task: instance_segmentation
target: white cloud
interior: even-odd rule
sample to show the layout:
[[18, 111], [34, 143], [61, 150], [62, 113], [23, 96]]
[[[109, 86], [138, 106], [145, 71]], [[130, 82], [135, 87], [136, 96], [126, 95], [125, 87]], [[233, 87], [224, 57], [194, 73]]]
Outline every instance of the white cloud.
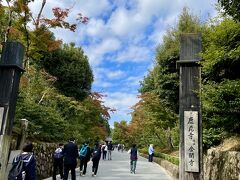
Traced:
[[[99, 88], [105, 88], [112, 87], [117, 85], [118, 87], [118, 81], [115, 81], [116, 80], [123, 78], [127, 75], [126, 74], [124, 71], [120, 70], [111, 70], [107, 68], [94, 68], [94, 85]], [[115, 83], [110, 82], [113, 79]]]
[[90, 62], [90, 63], [92, 66], [96, 66], [100, 64], [104, 57], [107, 53], [112, 53], [110, 52], [116, 51], [121, 47], [121, 43], [118, 39], [114, 38], [110, 38], [106, 39], [99, 44], [93, 44], [90, 46], [84, 47], [84, 49], [89, 58]]
[[[130, 23], [131, 20], [129, 19], [132, 19], [132, 15], [129, 13], [131, 12], [123, 8], [118, 8], [112, 15], [109, 20], [108, 25], [109, 27], [112, 31], [114, 33], [117, 35], [121, 36], [126, 34], [131, 32], [128, 31], [132, 30], [130, 28], [130, 26], [134, 24]], [[129, 18], [130, 16], [131, 18]]]
[[178, 5], [178, 3], [177, 2], [171, 3], [170, 4], [169, 0], [138, 0], [138, 5], [139, 13], [143, 16], [147, 18], [145, 19], [150, 19], [152, 15], [153, 16], [157, 16], [161, 15], [166, 14], [167, 11], [169, 13], [172, 9], [174, 7]]
[[104, 73], [103, 75], [104, 70], [103, 68], [99, 68], [95, 67], [94, 69], [93, 67], [94, 79], [94, 85], [97, 87], [105, 88], [112, 87], [112, 83], [108, 82], [107, 83], [104, 79]]
[[86, 28], [86, 35], [91, 36], [92, 36], [95, 37], [93, 36], [102, 37], [104, 34], [105, 36], [106, 30], [104, 29], [106, 29], [104, 21], [101, 19], [91, 19], [88, 24], [87, 23], [85, 30]]
[[151, 60], [151, 52], [149, 48], [145, 47], [143, 47], [134, 45], [132, 46], [128, 46], [128, 48], [123, 51], [119, 52], [116, 56], [116, 57], [117, 58], [112, 60], [115, 61], [122, 63], [123, 62], [129, 61], [130, 62], [138, 62], [149, 61], [150, 58]]
[[117, 79], [125, 77], [125, 73], [123, 71], [119, 70], [115, 71], [110, 71], [106, 72], [107, 77], [110, 79]]
[[75, 0], [76, 4], [74, 8], [75, 10], [80, 12], [84, 15], [89, 17], [91, 19], [93, 17], [94, 17], [109, 13], [110, 10], [111, 12], [112, 6], [108, 0], [86, 0], [88, 1], [82, 0]]
[[139, 76], [131, 76], [126, 79], [126, 83], [131, 84], [131, 86], [139, 86], [141, 80], [143, 80], [144, 74], [143, 74]]
[[148, 38], [153, 42], [155, 47], [158, 47], [156, 46], [163, 42], [163, 37], [166, 33], [166, 30], [172, 27], [174, 27], [174, 25], [176, 25], [178, 14], [176, 13], [177, 14], [172, 14], [172, 15], [165, 18], [166, 19], [160, 18], [154, 23], [153, 27], [154, 29], [152, 33]]
[[138, 99], [136, 94], [132, 94], [121, 92], [114, 92], [112, 93], [107, 93], [107, 97], [104, 97], [104, 99], [106, 106], [117, 109], [118, 112], [126, 114], [130, 112], [130, 109], [128, 109], [138, 102]]
[[109, 82], [104, 81], [101, 79], [99, 79], [94, 82], [95, 86], [97, 86], [99, 88], [109, 88], [113, 86], [113, 84]]
[[138, 36], [138, 34], [142, 33], [142, 31], [146, 26], [150, 22], [146, 20], [146, 18], [134, 10], [130, 10], [123, 8], [118, 8], [112, 15], [109, 20], [107, 24], [112, 33], [117, 36], [121, 36], [123, 38], [133, 37]]

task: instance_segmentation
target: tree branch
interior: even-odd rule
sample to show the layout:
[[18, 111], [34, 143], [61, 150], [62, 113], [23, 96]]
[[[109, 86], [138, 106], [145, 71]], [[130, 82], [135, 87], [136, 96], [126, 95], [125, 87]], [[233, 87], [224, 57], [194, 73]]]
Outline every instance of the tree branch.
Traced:
[[43, 0], [42, 3], [42, 5], [36, 20], [36, 25], [35, 23], [36, 30], [39, 26], [40, 20], [40, 18], [42, 14], [43, 9], [46, 3], [46, 0]]

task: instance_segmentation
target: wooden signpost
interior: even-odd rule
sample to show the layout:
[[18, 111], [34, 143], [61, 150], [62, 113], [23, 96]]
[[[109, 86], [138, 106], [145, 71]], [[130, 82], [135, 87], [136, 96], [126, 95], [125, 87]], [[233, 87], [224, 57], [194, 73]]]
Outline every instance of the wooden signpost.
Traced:
[[202, 126], [201, 107], [199, 95], [200, 89], [200, 82], [201, 77], [200, 70], [200, 65], [197, 63], [201, 60], [199, 56], [202, 47], [201, 44], [201, 34], [194, 34], [182, 34], [180, 38], [180, 59], [177, 63], [180, 68], [180, 90], [179, 99], [180, 107], [179, 105], [180, 125], [180, 167], [179, 180], [203, 180], [202, 145]]
[[0, 65], [0, 166], [1, 164], [0, 173], [0, 180], [7, 180], [6, 174], [6, 170], [9, 156], [9, 150], [10, 146], [12, 129], [13, 125], [17, 96], [21, 74], [23, 71], [22, 65], [23, 63], [24, 49], [23, 45], [17, 42], [7, 42], [4, 44], [3, 51], [1, 56]]

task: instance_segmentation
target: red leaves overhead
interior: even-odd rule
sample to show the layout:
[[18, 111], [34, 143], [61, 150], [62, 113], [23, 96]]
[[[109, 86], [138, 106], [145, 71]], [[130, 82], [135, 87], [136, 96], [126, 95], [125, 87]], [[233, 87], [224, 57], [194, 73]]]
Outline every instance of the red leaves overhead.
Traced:
[[[77, 24], [71, 24], [65, 20], [68, 17], [70, 9], [62, 9], [58, 7], [52, 9], [53, 13], [53, 14], [55, 18], [51, 19], [49, 19], [45, 18], [41, 20], [42, 23], [49, 26], [50, 28], [54, 28], [59, 27], [71, 30], [71, 31], [75, 32], [76, 28], [77, 28]], [[81, 23], [86, 24], [87, 24], [89, 20], [89, 18], [84, 16], [80, 13], [79, 13], [77, 18], [75, 19]]]
[[58, 7], [52, 9], [53, 13], [53, 14], [56, 18], [57, 21], [62, 21], [66, 18], [64, 17], [68, 17], [69, 9], [66, 9], [64, 10]]
[[102, 98], [107, 96], [105, 95], [104, 95], [98, 92], [92, 92], [90, 95], [90, 96], [93, 101], [93, 102], [96, 106], [97, 107], [100, 109], [101, 109], [102, 112], [101, 113], [105, 119], [109, 119], [110, 117], [109, 111], [113, 113], [114, 112], [117, 110], [109, 107], [107, 107], [103, 105], [104, 101], [102, 101]]
[[77, 20], [84, 24], [87, 24], [89, 20], [89, 18], [85, 16], [84, 16], [80, 13], [79, 12]]

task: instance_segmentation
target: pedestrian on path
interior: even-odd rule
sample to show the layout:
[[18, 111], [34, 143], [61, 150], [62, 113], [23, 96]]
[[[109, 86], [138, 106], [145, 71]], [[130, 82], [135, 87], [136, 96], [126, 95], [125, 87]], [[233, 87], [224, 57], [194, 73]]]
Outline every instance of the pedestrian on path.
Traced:
[[92, 163], [93, 161], [92, 170], [92, 176], [96, 176], [98, 169], [99, 162], [101, 157], [101, 148], [98, 143], [96, 143], [94, 148], [92, 152]]
[[81, 147], [79, 152], [80, 162], [80, 176], [84, 176], [86, 175], [87, 167], [87, 163], [90, 161], [91, 153], [90, 147], [88, 146], [88, 142], [85, 142]]
[[54, 151], [53, 156], [53, 175], [52, 179], [55, 180], [56, 180], [57, 169], [58, 171], [59, 169], [60, 178], [63, 179], [63, 148], [64, 144], [60, 143], [57, 149]]
[[103, 156], [102, 157], [103, 160], [106, 160], [107, 150], [107, 144], [105, 143], [103, 144], [101, 149], [102, 149]]
[[149, 162], [152, 162], [153, 161], [154, 151], [153, 144], [150, 144], [149, 147], [148, 151], [149, 155]]
[[112, 160], [112, 154], [113, 146], [111, 142], [109, 142], [107, 147], [108, 151], [108, 160]]
[[[36, 178], [36, 162], [35, 158], [33, 154], [33, 144], [30, 142], [23, 146], [23, 152], [19, 155], [14, 158], [11, 170], [10, 171], [8, 176], [8, 180], [35, 180]], [[15, 176], [17, 172], [17, 174], [19, 175]]]
[[129, 150], [130, 158], [130, 173], [134, 173], [135, 175], [136, 171], [136, 167], [138, 156], [136, 144], [133, 144], [131, 149]]
[[78, 149], [77, 145], [75, 144], [75, 140], [74, 138], [70, 138], [68, 144], [64, 145], [63, 151], [64, 161], [64, 175], [63, 180], [67, 180], [68, 178], [69, 171], [71, 170], [71, 174], [72, 180], [76, 180], [76, 174], [75, 169], [77, 165]]
[[124, 151], [125, 147], [124, 143], [123, 145], [122, 143], [121, 149], [122, 153]]

